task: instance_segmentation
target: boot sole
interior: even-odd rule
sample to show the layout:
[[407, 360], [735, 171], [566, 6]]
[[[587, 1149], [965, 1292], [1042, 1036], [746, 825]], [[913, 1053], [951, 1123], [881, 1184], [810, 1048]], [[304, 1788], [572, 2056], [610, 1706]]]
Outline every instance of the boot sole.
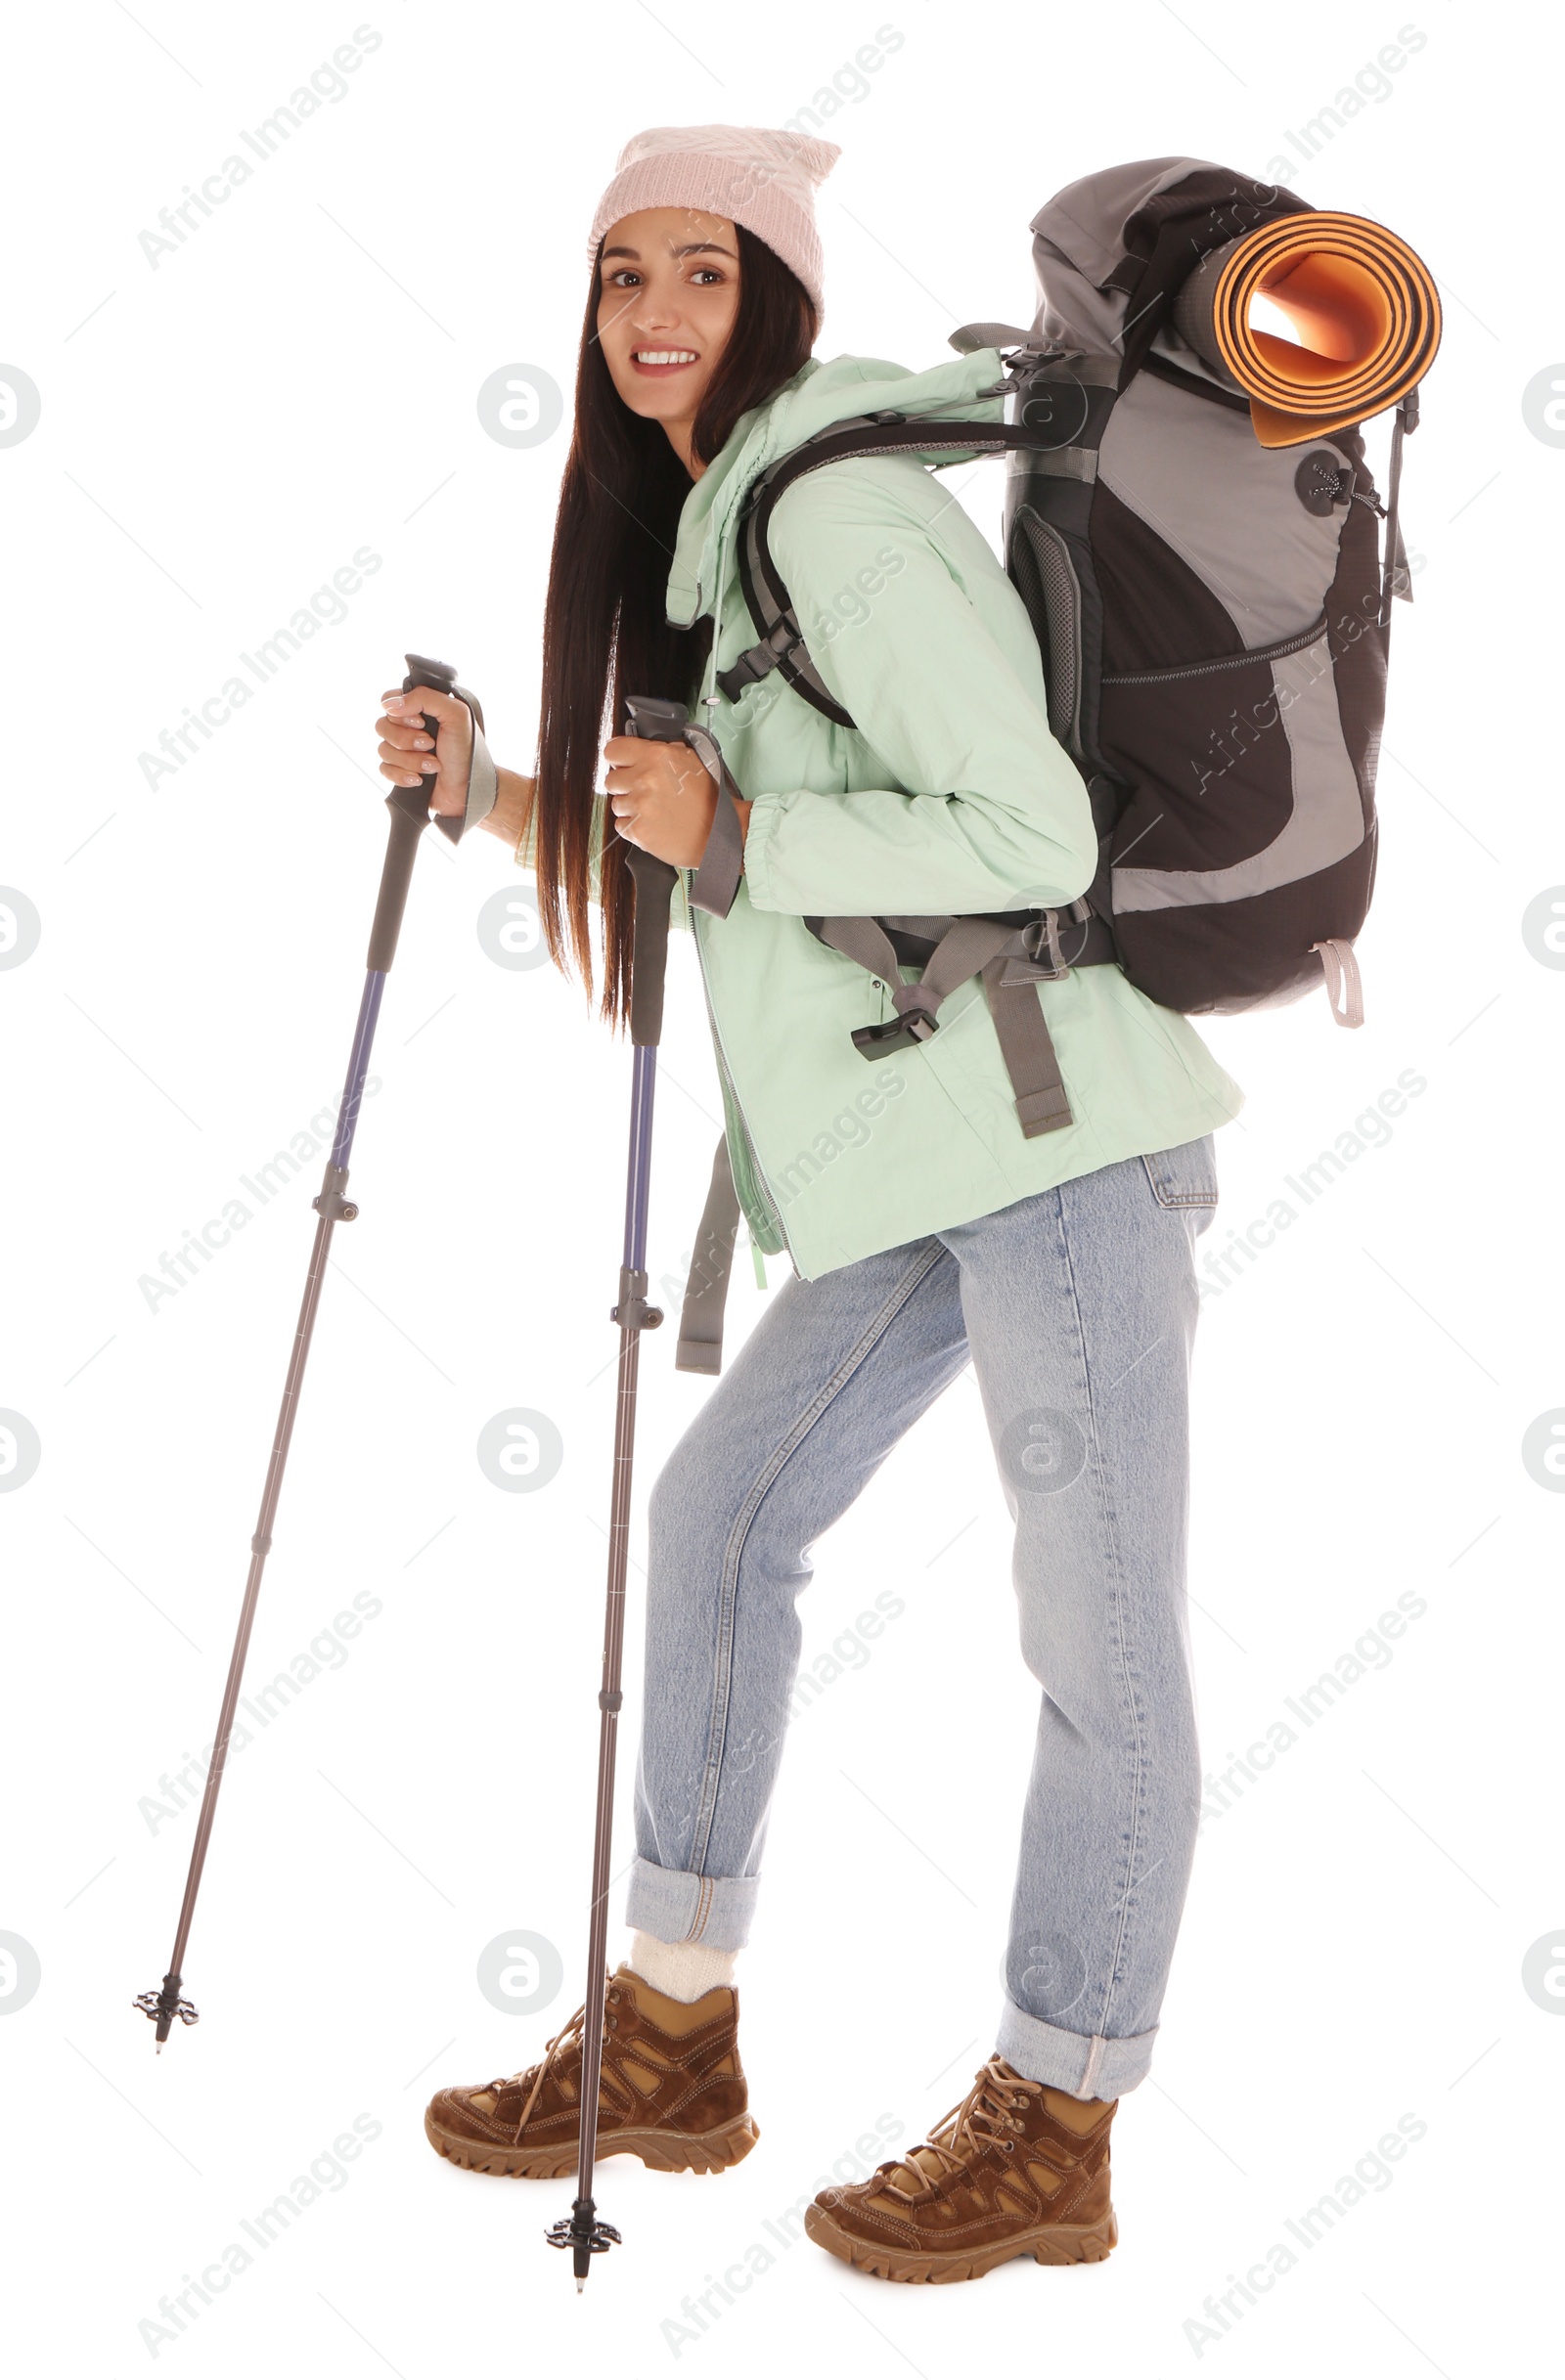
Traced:
[[[619, 2154], [635, 2154], [649, 2170], [705, 2174], [726, 2170], [741, 2161], [755, 2145], [759, 2130], [753, 2118], [747, 2115], [723, 2130], [695, 2137], [651, 2128], [611, 2131], [599, 2134], [596, 2156], [601, 2161]], [[578, 2149], [575, 2139], [543, 2150], [480, 2143], [438, 2126], [425, 2111], [425, 2135], [439, 2155], [462, 2169], [511, 2178], [555, 2179], [577, 2171]]]
[[1060, 2266], [1103, 2261], [1118, 2241], [1117, 2224], [1112, 2211], [1094, 2225], [1043, 2226], [979, 2250], [911, 2253], [865, 2240], [843, 2230], [826, 2210], [813, 2203], [805, 2212], [805, 2233], [820, 2246], [851, 2266], [884, 2279], [908, 2283], [945, 2283], [980, 2278], [1004, 2263], [1029, 2254], [1042, 2265]]

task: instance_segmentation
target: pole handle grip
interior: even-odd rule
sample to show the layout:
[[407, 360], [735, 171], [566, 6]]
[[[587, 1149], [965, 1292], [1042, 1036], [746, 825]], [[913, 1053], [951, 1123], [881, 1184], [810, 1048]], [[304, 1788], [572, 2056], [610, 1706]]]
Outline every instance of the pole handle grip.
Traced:
[[[626, 859], [636, 890], [632, 959], [631, 1036], [634, 1047], [655, 1047], [660, 1040], [669, 927], [669, 903], [679, 873], [676, 868], [638, 847], [626, 845]], [[657, 740], [684, 742], [688, 715], [684, 704], [660, 698], [629, 696], [626, 703], [628, 734]]]
[[661, 1033], [669, 926], [669, 903], [677, 878], [677, 869], [648, 853], [633, 847], [627, 851], [627, 862], [636, 887], [632, 954], [631, 1037], [634, 1048], [657, 1047]]
[[[367, 958], [367, 968], [373, 972], [388, 972], [393, 962], [420, 841], [429, 821], [429, 787], [423, 783], [415, 787], [395, 786], [386, 797], [390, 827]], [[404, 694], [425, 686], [447, 694], [455, 691], [456, 670], [448, 665], [408, 654], [409, 673], [401, 683]], [[438, 749], [437, 721], [425, 713], [422, 724]]]

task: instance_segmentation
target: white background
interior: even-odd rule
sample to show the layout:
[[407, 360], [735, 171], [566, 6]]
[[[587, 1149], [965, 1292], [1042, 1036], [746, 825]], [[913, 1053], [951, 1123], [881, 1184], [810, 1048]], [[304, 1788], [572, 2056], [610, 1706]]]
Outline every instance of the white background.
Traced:
[[[654, 2177], [622, 2161], [601, 2178], [625, 2243], [584, 2301], [542, 2243], [570, 2184], [459, 2176], [423, 2138], [423, 2099], [436, 2084], [519, 2068], [580, 1993], [628, 1058], [553, 972], [503, 970], [479, 948], [479, 905], [514, 878], [501, 845], [428, 839], [387, 995], [353, 1188], [364, 1217], [338, 1237], [252, 1655], [264, 1683], [365, 1593], [382, 1607], [231, 1768], [188, 1963], [198, 2026], [157, 2057], [129, 2002], [163, 1972], [192, 1831], [140, 1806], [210, 1738], [311, 1231], [317, 1159], [177, 1294], [150, 1307], [137, 1286], [335, 1096], [383, 843], [372, 765], [376, 700], [410, 646], [456, 661], [483, 695], [502, 759], [526, 767], [560, 433], [531, 450], [487, 436], [479, 383], [509, 363], [569, 383], [585, 292], [585, 229], [621, 141], [646, 123], [780, 123], [889, 23], [904, 40], [826, 127], [845, 152], [820, 204], [829, 287], [822, 351], [937, 361], [954, 324], [1032, 308], [1028, 218], [1054, 188], [1122, 159], [1190, 152], [1258, 174], [1408, 21], [1397, 7], [559, 11], [374, 0], [379, 43], [349, 81], [155, 269], [137, 238], [353, 33], [357, 14], [300, 1], [219, 12], [170, 0], [35, 11], [11, 38], [5, 356], [43, 395], [25, 442], [5, 449], [7, 832], [0, 876], [38, 911], [42, 936], [25, 965], [0, 974], [7, 1064], [6, 1323], [0, 1393], [40, 1434], [37, 1474], [1, 1503], [7, 1853], [0, 1928], [36, 1952], [42, 1980], [0, 2027], [17, 2369], [378, 2372], [1030, 2368], [1230, 2375], [1517, 2369], [1549, 2317], [1542, 2290], [1551, 2087], [1565, 2028], [1527, 1996], [1528, 1948], [1565, 1921], [1553, 1807], [1564, 1504], [1521, 1459], [1527, 1427], [1563, 1405], [1555, 1122], [1563, 974], [1536, 961], [1520, 918], [1564, 876], [1548, 671], [1563, 453], [1528, 433], [1522, 389], [1565, 353], [1543, 161], [1554, 133], [1559, 40], [1543, 18], [1407, 0], [1426, 44], [1292, 185], [1388, 222], [1429, 260], [1447, 298], [1446, 344], [1407, 458], [1418, 601], [1398, 611], [1366, 1024], [1350, 1036], [1316, 999], [1210, 1037], [1250, 1096], [1220, 1143], [1224, 1208], [1203, 1251], [1284, 1196], [1283, 1180], [1411, 1069], [1428, 1087], [1373, 1149], [1202, 1310], [1191, 1590], [1207, 1766], [1215, 1773], [1401, 1596], [1427, 1607], [1376, 1666], [1204, 1830], [1154, 2071], [1115, 2131], [1121, 2248], [1106, 2266], [915, 2294], [851, 2273], [802, 2242], [693, 2320], [680, 2306], [761, 2241], [880, 2114], [917, 2137], [960, 2093], [990, 2041], [1036, 1690], [1014, 1650], [1006, 1521], [970, 1377], [958, 1384], [820, 1550], [805, 1658], [817, 1661], [879, 1591], [907, 1610], [793, 1729], [755, 1939], [743, 1961], [744, 2048], [762, 2137], [743, 2168], [717, 2180]], [[652, 1220], [652, 1272], [679, 1275], [700, 1203], [717, 1114], [691, 952], [676, 945]], [[137, 761], [364, 545], [383, 558], [326, 629], [155, 792]], [[172, 2339], [137, 2331], [363, 2112], [381, 2126], [329, 2189]], [[1266, 2299], [1185, 2328], [1403, 2116], [1428, 2129]], [[480, 1952], [509, 1928], [558, 1945], [566, 1980], [547, 2009], [502, 2014], [478, 1994]], [[554, 1420], [565, 1454], [537, 1494], [502, 1494], [477, 1466], [475, 1440], [514, 1407]], [[649, 1341], [644, 1363], [640, 1497], [707, 1389]], [[762, 1308], [742, 1253], [730, 1340]], [[988, 526], [999, 475], [967, 486]]]

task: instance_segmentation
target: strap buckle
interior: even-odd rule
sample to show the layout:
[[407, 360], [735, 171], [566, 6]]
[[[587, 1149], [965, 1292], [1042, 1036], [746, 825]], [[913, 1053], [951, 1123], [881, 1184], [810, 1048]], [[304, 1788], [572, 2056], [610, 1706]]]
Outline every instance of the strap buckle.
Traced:
[[938, 1030], [938, 1018], [928, 1009], [913, 1007], [878, 1023], [852, 1030], [851, 1039], [862, 1055], [871, 1062], [898, 1051], [912, 1048], [930, 1039]]
[[[1049, 908], [1020, 931], [1016, 939], [1021, 950], [1008, 958], [1005, 983], [1007, 988], [1017, 983], [1033, 981], [1059, 982], [1069, 975], [1085, 949], [1092, 912], [1088, 904], [1079, 900], [1064, 911]], [[1073, 952], [1067, 957], [1061, 944], [1059, 922], [1062, 917], [1071, 925], [1081, 928]], [[1040, 954], [1040, 945], [1048, 955], [1047, 964]]]
[[740, 653], [731, 665], [717, 673], [717, 683], [727, 700], [735, 703], [751, 683], [765, 680], [780, 664], [786, 663], [804, 644], [804, 638], [790, 607], [781, 613], [766, 637]]

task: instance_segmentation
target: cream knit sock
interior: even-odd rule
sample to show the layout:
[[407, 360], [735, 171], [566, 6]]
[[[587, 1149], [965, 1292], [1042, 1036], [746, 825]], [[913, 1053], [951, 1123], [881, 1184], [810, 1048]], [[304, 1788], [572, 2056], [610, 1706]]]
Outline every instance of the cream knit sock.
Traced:
[[648, 1933], [635, 1931], [625, 1964], [636, 1975], [670, 1998], [692, 2004], [716, 1986], [731, 1986], [734, 1980], [736, 1954], [699, 1942], [665, 1943]]

